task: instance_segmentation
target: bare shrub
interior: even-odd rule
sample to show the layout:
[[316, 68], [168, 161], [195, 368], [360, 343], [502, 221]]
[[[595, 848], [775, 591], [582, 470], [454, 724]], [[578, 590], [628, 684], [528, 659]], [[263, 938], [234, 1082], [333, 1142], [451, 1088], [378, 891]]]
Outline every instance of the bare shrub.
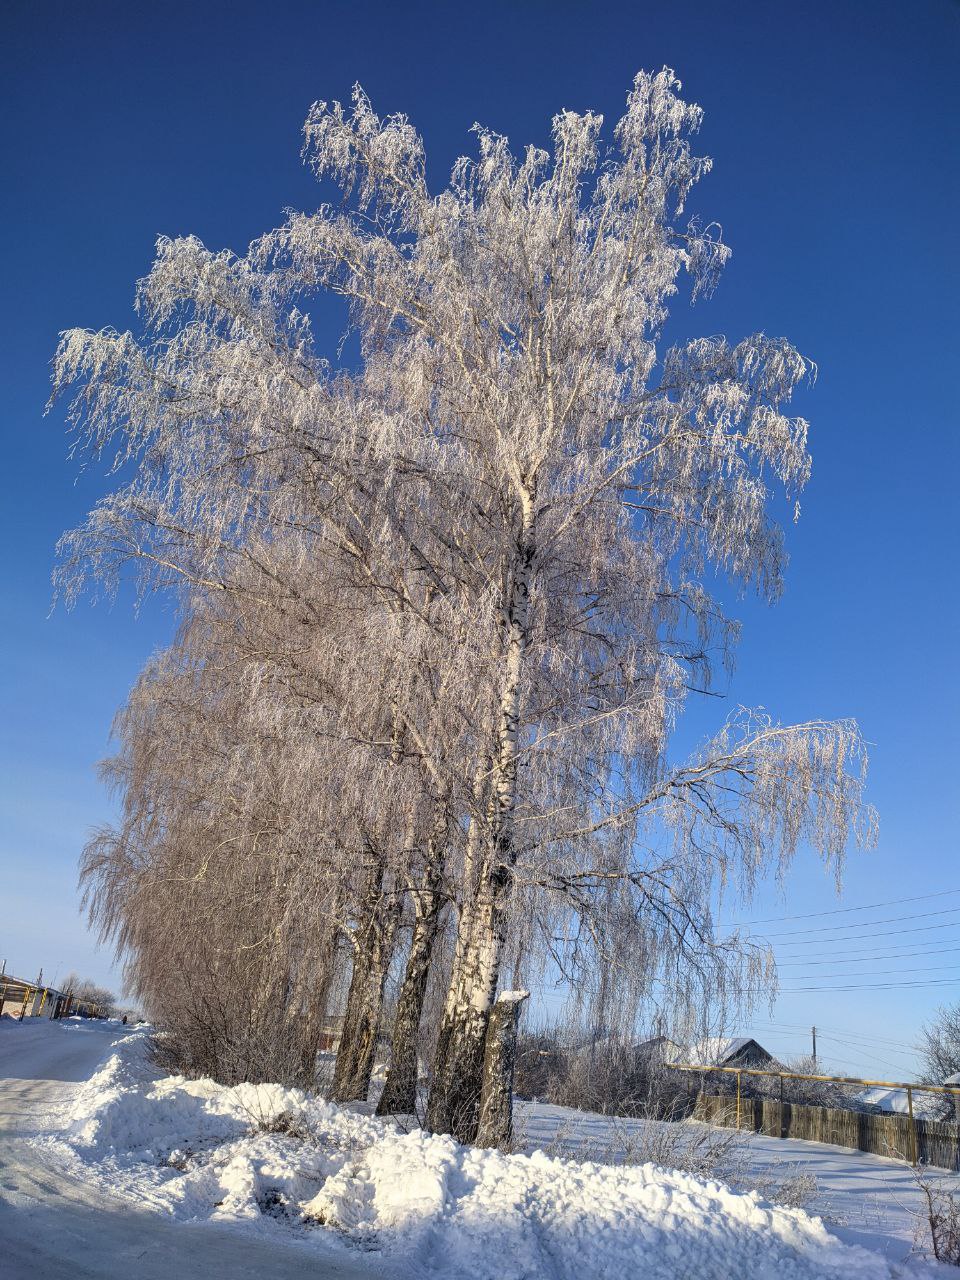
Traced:
[[677, 1170], [704, 1179], [718, 1179], [741, 1191], [756, 1191], [768, 1201], [781, 1206], [818, 1212], [821, 1216], [829, 1216], [827, 1207], [820, 1202], [821, 1192], [815, 1175], [798, 1163], [780, 1160], [760, 1170], [750, 1169], [748, 1160], [749, 1140], [737, 1130], [719, 1129], [693, 1121], [683, 1122], [648, 1121], [638, 1125], [628, 1125], [612, 1120], [604, 1140], [585, 1143], [578, 1139], [578, 1126], [574, 1120], [560, 1124], [553, 1140], [545, 1149], [548, 1154], [564, 1158], [608, 1164], [638, 1165], [652, 1163], [669, 1170]]
[[310, 1020], [296, 1018], [283, 1004], [270, 983], [257, 991], [258, 974], [251, 953], [223, 951], [209, 958], [211, 963], [204, 973], [207, 950], [199, 941], [191, 956], [180, 956], [179, 973], [168, 977], [159, 967], [153, 973], [152, 1003], [166, 1032], [151, 1041], [151, 1057], [162, 1070], [192, 1078], [208, 1077], [227, 1085], [249, 1082], [276, 1082], [310, 1089], [316, 1085], [316, 1052]]
[[917, 1217], [914, 1235], [915, 1248], [920, 1251], [930, 1251], [938, 1261], [960, 1267], [960, 1194], [956, 1189], [955, 1181], [932, 1175], [926, 1166], [918, 1166], [913, 1171], [914, 1179], [921, 1195], [924, 1207]]
[[779, 1160], [772, 1165], [748, 1177], [741, 1177], [739, 1181], [742, 1190], [757, 1190], [765, 1199], [784, 1207], [810, 1210], [816, 1207], [820, 1196], [820, 1188], [816, 1175], [798, 1163], [794, 1164]]
[[565, 1070], [554, 1074], [548, 1098], [552, 1103], [604, 1114], [662, 1119], [679, 1119], [690, 1114], [692, 1107], [688, 1086], [681, 1073], [669, 1071], [660, 1057], [640, 1047], [611, 1039], [568, 1054]]
[[[793, 1078], [797, 1076], [815, 1076], [827, 1073], [823, 1065], [807, 1055], [780, 1062], [772, 1060], [762, 1074], [752, 1074], [745, 1068], [739, 1079], [739, 1091], [742, 1099], [757, 1099], [788, 1104], [847, 1110], [863, 1110], [863, 1105], [858, 1096], [860, 1088], [826, 1080]], [[688, 1079], [692, 1088], [695, 1084], [698, 1092], [719, 1097], [736, 1097], [738, 1090], [738, 1079], [735, 1072], [705, 1069]]]
[[934, 1019], [923, 1028], [921, 1041], [924, 1069], [929, 1083], [940, 1084], [948, 1077], [960, 1071], [960, 1003], [939, 1008]]
[[666, 1169], [678, 1170], [703, 1178], [733, 1179], [742, 1167], [745, 1141], [737, 1131], [720, 1130], [696, 1123], [675, 1123], [650, 1120], [637, 1125], [619, 1124], [615, 1118], [610, 1123], [604, 1139], [591, 1142], [580, 1141], [576, 1123], [571, 1121], [560, 1125], [553, 1140], [545, 1149], [548, 1154], [564, 1158], [608, 1164], [640, 1165], [652, 1163]]
[[[809, 1055], [801, 1055], [781, 1062], [773, 1061], [768, 1065], [773, 1074], [759, 1075], [742, 1075], [741, 1080], [741, 1096], [802, 1105], [838, 1109], [857, 1110], [860, 1106], [857, 1098], [858, 1088], [823, 1080], [791, 1078], [795, 1076], [815, 1076], [829, 1074], [823, 1064]], [[723, 1094], [736, 1092], [736, 1076], [719, 1074], [712, 1077], [710, 1091]], [[714, 1089], [714, 1083], [719, 1080], [722, 1084]], [[783, 1078], [777, 1073], [781, 1068], [784, 1073]]]
[[736, 1131], [721, 1131], [703, 1125], [652, 1121], [637, 1130], [614, 1125], [613, 1145], [625, 1163], [636, 1164], [651, 1162], [662, 1167], [676, 1169], [704, 1178], [733, 1178], [742, 1162], [745, 1143]]
[[560, 1044], [556, 1031], [545, 1030], [521, 1034], [518, 1039], [514, 1080], [514, 1092], [516, 1096], [527, 1100], [548, 1099], [553, 1101], [567, 1073], [568, 1056]]
[[312, 1134], [302, 1117], [291, 1111], [285, 1110], [275, 1115], [262, 1117], [257, 1128], [262, 1132], [287, 1136], [300, 1141], [308, 1141], [312, 1139]]

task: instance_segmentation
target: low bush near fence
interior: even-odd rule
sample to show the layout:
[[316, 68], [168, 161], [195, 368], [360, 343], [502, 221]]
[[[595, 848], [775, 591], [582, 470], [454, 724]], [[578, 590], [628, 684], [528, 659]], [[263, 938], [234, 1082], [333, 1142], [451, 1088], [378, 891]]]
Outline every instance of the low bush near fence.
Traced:
[[960, 1130], [956, 1124], [917, 1119], [911, 1123], [909, 1116], [898, 1114], [870, 1114], [839, 1109], [779, 1102], [756, 1098], [741, 1098], [739, 1106], [730, 1096], [698, 1095], [694, 1110], [695, 1118], [717, 1126], [744, 1129], [770, 1136], [828, 1143], [883, 1156], [902, 1154], [921, 1163], [955, 1171], [960, 1170]]
[[930, 1250], [938, 1261], [960, 1267], [960, 1199], [953, 1187], [945, 1186], [942, 1180], [931, 1178], [926, 1171], [917, 1169], [915, 1174], [918, 1187], [924, 1199], [925, 1208], [917, 1224], [916, 1243], [923, 1250]]
[[611, 1038], [573, 1048], [564, 1045], [557, 1030], [547, 1029], [523, 1035], [519, 1038], [513, 1090], [519, 1098], [537, 1099], [579, 1110], [614, 1116], [679, 1120], [691, 1114], [694, 1094], [690, 1082], [679, 1073], [668, 1069], [660, 1058], [640, 1047]]

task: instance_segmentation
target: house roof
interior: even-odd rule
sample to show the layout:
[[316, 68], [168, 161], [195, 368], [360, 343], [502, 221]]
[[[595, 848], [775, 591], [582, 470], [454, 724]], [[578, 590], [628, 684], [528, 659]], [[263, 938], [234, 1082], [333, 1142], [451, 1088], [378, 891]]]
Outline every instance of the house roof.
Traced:
[[722, 1066], [742, 1051], [747, 1045], [757, 1044], [757, 1048], [766, 1053], [759, 1044], [750, 1037], [707, 1037], [695, 1043], [686, 1050], [685, 1056], [690, 1064], [701, 1066]]
[[943, 1086], [953, 1086], [955, 1085], [960, 1086], [960, 1072], [957, 1072], [943, 1080]]
[[682, 1053], [684, 1049], [682, 1045], [666, 1036], [659, 1035], [637, 1042], [634, 1047], [637, 1051], [646, 1052], [659, 1052]]
[[0, 978], [0, 990], [5, 991], [5, 1000], [23, 1000], [24, 993], [28, 991], [38, 992], [45, 989], [48, 993], [48, 999], [52, 997], [59, 997], [65, 994], [51, 985], [29, 980], [25, 980], [8, 973], [1, 973]]
[[[906, 1114], [910, 1111], [906, 1090], [877, 1087], [873, 1087], [864, 1090], [857, 1094], [858, 1101], [878, 1108], [885, 1113]], [[914, 1115], [922, 1118], [935, 1116], [938, 1111], [938, 1103], [936, 1095], [926, 1094], [919, 1090], [912, 1097]]]

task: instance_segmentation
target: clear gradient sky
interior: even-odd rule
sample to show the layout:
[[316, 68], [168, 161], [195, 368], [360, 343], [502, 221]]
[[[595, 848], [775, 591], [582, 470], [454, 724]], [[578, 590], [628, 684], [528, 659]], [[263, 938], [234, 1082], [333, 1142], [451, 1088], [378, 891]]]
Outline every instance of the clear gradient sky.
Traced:
[[[172, 637], [171, 607], [152, 601], [136, 618], [129, 601], [49, 615], [54, 542], [105, 491], [106, 481], [69, 463], [61, 413], [42, 418], [50, 360], [60, 328], [132, 324], [133, 282], [148, 269], [157, 234], [197, 233], [209, 246], [237, 249], [281, 219], [284, 207], [314, 207], [318, 190], [299, 160], [301, 122], [315, 98], [347, 97], [359, 79], [379, 112], [405, 111], [425, 136], [431, 175], [440, 184], [477, 119], [521, 143], [544, 142], [554, 110], [595, 108], [614, 121], [636, 69], [672, 65], [707, 114], [699, 145], [716, 163], [696, 194], [696, 210], [721, 223], [735, 254], [713, 301], [679, 309], [672, 326], [679, 335], [783, 333], [819, 364], [819, 379], [798, 406], [812, 421], [813, 478], [788, 541], [792, 557], [784, 599], [775, 609], [740, 602], [745, 635], [728, 702], [763, 706], [782, 720], [854, 715], [873, 744], [870, 794], [883, 823], [879, 849], [850, 859], [842, 901], [812, 857], [799, 860], [783, 891], [768, 885], [742, 921], [885, 903], [875, 910], [763, 924], [786, 964], [773, 1020], [759, 1010], [747, 1029], [781, 1055], [807, 1049], [811, 1022], [821, 1026], [821, 1055], [834, 1069], [898, 1078], [912, 1071], [916, 1029], [940, 1001], [960, 999], [960, 859], [958, 853], [957, 361], [960, 212], [960, 5], [950, 0], [784, 0], [672, 3], [536, 0], [484, 4], [247, 2], [5, 0], [0, 18], [2, 488], [2, 717], [0, 723], [0, 955], [21, 976], [75, 969], [115, 982], [110, 955], [97, 951], [77, 912], [76, 859], [88, 831], [112, 812], [94, 769], [108, 748], [110, 721], [147, 655]], [[715, 726], [726, 709], [711, 703], [682, 728], [681, 747]], [[786, 989], [919, 982], [890, 990]]]

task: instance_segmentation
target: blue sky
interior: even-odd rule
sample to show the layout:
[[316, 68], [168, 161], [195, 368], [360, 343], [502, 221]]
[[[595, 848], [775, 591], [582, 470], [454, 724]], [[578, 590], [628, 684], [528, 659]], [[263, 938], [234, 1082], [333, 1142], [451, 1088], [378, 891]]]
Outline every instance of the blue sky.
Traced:
[[[103, 492], [107, 481], [68, 462], [61, 414], [41, 417], [56, 332], [67, 326], [130, 325], [133, 282], [148, 269], [156, 234], [195, 233], [211, 246], [237, 249], [280, 220], [284, 208], [316, 205], [318, 189], [299, 161], [300, 124], [315, 98], [346, 97], [359, 79], [380, 112], [404, 110], [425, 136], [432, 180], [440, 184], [477, 119], [521, 143], [546, 140], [550, 115], [562, 107], [600, 110], [613, 122], [636, 69], [672, 65], [707, 114], [700, 145], [716, 165], [697, 193], [696, 210], [721, 223], [735, 254], [713, 301], [676, 312], [676, 333], [784, 333], [819, 364], [819, 379], [798, 406], [811, 419], [814, 476], [788, 540], [792, 558], [784, 600], [772, 610], [747, 599], [737, 605], [746, 630], [728, 701], [763, 706], [780, 719], [855, 715], [873, 746], [870, 794], [882, 817], [880, 848], [850, 859], [843, 901], [813, 859], [799, 859], [783, 891], [769, 885], [738, 919], [755, 920], [888, 902], [877, 910], [761, 926], [772, 934], [805, 927], [824, 932], [776, 940], [782, 957], [844, 959], [840, 972], [922, 969], [894, 980], [945, 983], [885, 991], [784, 992], [773, 1016], [754, 1014], [756, 1035], [782, 1054], [805, 1049], [811, 1022], [822, 1026], [821, 1053], [835, 1068], [896, 1078], [913, 1067], [908, 1047], [935, 1004], [960, 995], [960, 893], [900, 906], [909, 897], [960, 889], [957, 849], [957, 525], [957, 280], [960, 5], [949, 0], [650, 4], [535, 2], [477, 6], [307, 3], [162, 4], [9, 0], [0, 21], [3, 297], [0, 369], [3, 433], [2, 719], [0, 723], [0, 958], [21, 975], [77, 968], [110, 979], [111, 957], [97, 952], [78, 915], [74, 867], [87, 832], [111, 813], [94, 766], [107, 749], [111, 718], [147, 655], [170, 638], [174, 614], [157, 600], [136, 617], [128, 602], [49, 613], [54, 542]], [[847, 965], [856, 947], [892, 953], [898, 940], [916, 939], [921, 956]], [[724, 709], [711, 703], [682, 728], [682, 745], [714, 726]], [[838, 969], [785, 965], [784, 988], [815, 984], [798, 975]]]

